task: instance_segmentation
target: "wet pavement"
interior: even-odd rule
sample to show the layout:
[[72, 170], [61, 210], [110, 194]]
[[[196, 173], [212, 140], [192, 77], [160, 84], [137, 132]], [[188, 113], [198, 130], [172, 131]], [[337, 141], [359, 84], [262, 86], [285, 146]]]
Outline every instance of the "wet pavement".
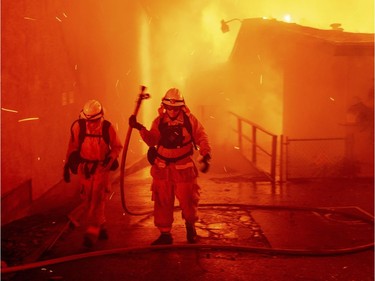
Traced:
[[185, 229], [180, 210], [176, 206], [173, 230], [174, 244], [170, 246], [149, 246], [159, 234], [153, 223], [149, 166], [126, 176], [124, 185], [126, 208], [131, 214], [124, 212], [118, 180], [114, 181], [113, 188], [107, 208], [109, 240], [99, 242], [89, 251], [82, 246], [83, 228], [69, 229], [66, 223], [66, 214], [75, 206], [78, 189], [74, 182], [69, 185], [62, 183], [34, 207], [35, 214], [2, 227], [2, 261], [9, 265], [2, 268], [2, 280], [218, 280], [364, 280], [374, 280], [373, 225], [374, 188], [372, 180], [336, 180], [292, 183], [272, 185], [268, 182], [257, 182], [253, 173], [213, 165], [210, 172], [199, 177], [201, 192], [200, 219], [196, 227], [200, 238], [197, 244], [187, 244]]

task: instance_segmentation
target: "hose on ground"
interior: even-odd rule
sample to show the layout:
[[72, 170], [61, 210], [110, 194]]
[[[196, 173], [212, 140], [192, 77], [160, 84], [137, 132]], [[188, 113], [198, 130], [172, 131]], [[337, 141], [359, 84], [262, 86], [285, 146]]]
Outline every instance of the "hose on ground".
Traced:
[[[90, 252], [47, 260], [21, 265], [2, 268], [0, 273], [4, 274], [33, 269], [66, 262], [71, 262], [76, 260], [114, 254], [139, 253], [153, 252], [163, 250], [170, 250], [170, 251], [195, 249], [200, 250], [219, 250], [226, 251], [245, 252], [274, 255], [312, 256], [332, 256], [356, 253], [362, 251], [374, 249], [374, 242], [354, 247], [335, 249], [312, 250], [306, 249], [297, 249], [275, 248], [257, 247], [234, 245], [206, 244], [165, 245], [137, 247], [121, 248]], [[201, 204], [200, 208], [236, 208], [249, 209], [280, 210], [308, 211], [321, 213], [325, 214], [330, 213], [340, 214], [372, 224], [374, 220], [370, 214], [366, 217], [358, 215], [349, 214], [341, 211], [338, 211], [333, 208], [316, 208], [310, 207], [263, 205], [229, 204], [206, 203], [208, 204]]]
[[256, 247], [232, 245], [220, 245], [212, 244], [208, 245], [202, 244], [168, 245], [149, 246], [143, 247], [119, 248], [84, 253], [31, 263], [17, 266], [2, 268], [1, 272], [2, 274], [13, 273], [21, 271], [44, 267], [67, 262], [70, 262], [82, 259], [104, 256], [115, 254], [141, 253], [154, 252], [164, 250], [170, 250], [170, 251], [195, 249], [200, 250], [216, 250], [240, 252], [246, 252], [262, 254], [277, 255], [309, 256], [333, 256], [354, 253], [366, 250], [370, 250], [374, 248], [374, 243], [363, 245], [357, 247], [329, 250], [321, 250], [291, 249], [269, 248]]

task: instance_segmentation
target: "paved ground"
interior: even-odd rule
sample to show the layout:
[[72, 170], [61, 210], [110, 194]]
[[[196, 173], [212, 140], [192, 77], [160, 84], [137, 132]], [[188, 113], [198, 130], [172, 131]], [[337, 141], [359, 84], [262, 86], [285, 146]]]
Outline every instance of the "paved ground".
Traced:
[[54, 245], [49, 247], [66, 223], [66, 214], [77, 202], [77, 185], [61, 183], [32, 209], [35, 214], [2, 227], [2, 261], [8, 264], [8, 269], [3, 267], [2, 280], [189, 280], [341, 280], [374, 280], [373, 230], [374, 192], [372, 181], [344, 180], [296, 183], [274, 185], [252, 181], [253, 175], [232, 170], [221, 170], [214, 167], [209, 174], [199, 176], [199, 182], [202, 188], [201, 197], [200, 220], [197, 226], [200, 242], [190, 246], [186, 242], [184, 225], [177, 207], [173, 231], [174, 246], [151, 247], [150, 243], [159, 235], [153, 224], [149, 174], [147, 168], [127, 176], [125, 182], [125, 202], [132, 215], [125, 212], [121, 203], [119, 183], [115, 182], [107, 210], [110, 239], [98, 243], [90, 252], [82, 246], [83, 229], [65, 230]]

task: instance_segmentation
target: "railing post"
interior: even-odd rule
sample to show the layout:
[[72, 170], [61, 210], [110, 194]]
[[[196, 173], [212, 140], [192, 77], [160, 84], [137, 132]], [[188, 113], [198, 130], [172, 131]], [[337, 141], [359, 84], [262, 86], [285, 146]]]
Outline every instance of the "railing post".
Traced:
[[239, 150], [242, 154], [242, 125], [241, 120], [238, 116], [237, 118], [237, 122], [238, 132], [238, 142]]
[[275, 182], [276, 176], [276, 164], [277, 146], [277, 136], [275, 135], [273, 136], [272, 137], [272, 142], [271, 165], [271, 177], [274, 182]]
[[280, 155], [279, 159], [280, 163], [279, 172], [280, 176], [279, 177], [280, 182], [283, 183], [284, 181], [284, 149], [283, 145], [284, 139], [284, 135], [281, 135], [280, 138]]
[[285, 138], [285, 181], [288, 181], [289, 172], [288, 168], [289, 170], [288, 164], [289, 166], [289, 140], [287, 136]]
[[256, 128], [253, 124], [252, 127], [252, 161], [255, 165], [257, 161], [256, 150], [257, 145], [256, 132]]

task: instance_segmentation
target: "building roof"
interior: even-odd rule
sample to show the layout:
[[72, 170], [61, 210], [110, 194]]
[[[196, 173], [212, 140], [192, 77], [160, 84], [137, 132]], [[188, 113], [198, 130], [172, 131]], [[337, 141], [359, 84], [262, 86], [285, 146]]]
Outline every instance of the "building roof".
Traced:
[[360, 33], [346, 32], [342, 29], [340, 24], [332, 24], [330, 29], [326, 30], [303, 26], [293, 23], [288, 23], [272, 19], [252, 18], [241, 20], [241, 26], [235, 43], [232, 52], [230, 60], [241, 61], [252, 53], [267, 52], [271, 52], [274, 56], [283, 57], [287, 54], [295, 52], [296, 49], [314, 52], [318, 51], [336, 56], [361, 56], [374, 57], [374, 33]]
[[252, 26], [257, 25], [266, 25], [271, 28], [275, 28], [282, 29], [287, 32], [296, 33], [307, 36], [332, 42], [333, 43], [367, 43], [374, 44], [374, 33], [361, 33], [345, 32], [339, 23], [335, 23], [331, 24], [331, 29], [324, 30], [300, 25], [293, 23], [288, 23], [280, 21], [273, 19], [251, 18], [242, 20], [242, 24], [241, 29], [244, 32]]

